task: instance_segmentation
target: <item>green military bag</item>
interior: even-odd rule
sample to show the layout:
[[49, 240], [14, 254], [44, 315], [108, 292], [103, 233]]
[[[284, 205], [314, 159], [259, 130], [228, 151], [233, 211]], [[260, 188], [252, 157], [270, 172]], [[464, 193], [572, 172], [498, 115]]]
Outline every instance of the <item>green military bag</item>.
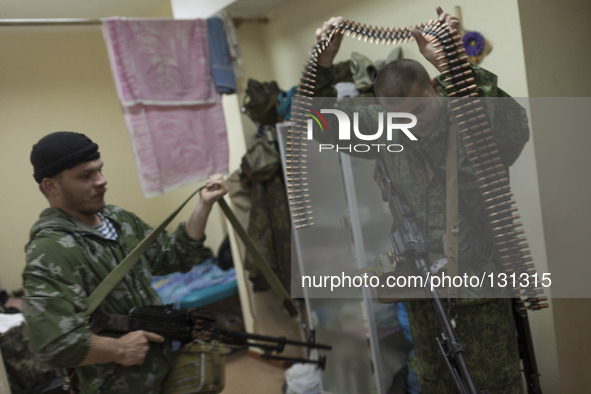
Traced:
[[220, 393], [223, 390], [225, 382], [225, 347], [221, 344], [215, 341], [209, 342], [204, 342], [196, 340], [186, 344], [173, 354], [171, 369], [163, 385], [162, 392], [166, 394], [182, 394], [189, 393], [212, 394]]

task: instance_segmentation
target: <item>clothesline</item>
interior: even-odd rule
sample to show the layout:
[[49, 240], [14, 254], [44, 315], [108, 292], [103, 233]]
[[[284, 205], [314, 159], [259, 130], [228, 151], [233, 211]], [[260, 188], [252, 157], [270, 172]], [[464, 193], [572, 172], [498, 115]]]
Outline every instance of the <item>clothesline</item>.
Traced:
[[52, 18], [50, 19], [0, 19], [0, 26], [30, 26], [34, 25], [38, 26], [57, 25], [101, 25], [101, 19], [83, 18]]
[[[93, 18], [36, 18], [34, 19], [0, 19], [0, 26], [41, 26], [74, 25], [99, 25], [102, 23], [101, 19]], [[242, 23], [248, 22], [261, 23], [267, 23], [269, 18], [263, 17], [257, 18], [231, 18], [236, 26]]]

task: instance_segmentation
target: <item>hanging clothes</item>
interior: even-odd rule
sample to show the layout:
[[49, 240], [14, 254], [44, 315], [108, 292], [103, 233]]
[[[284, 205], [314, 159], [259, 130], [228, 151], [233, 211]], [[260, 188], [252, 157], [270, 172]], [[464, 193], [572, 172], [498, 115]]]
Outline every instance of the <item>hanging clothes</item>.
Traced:
[[103, 20], [102, 29], [108, 51], [110, 63], [128, 132], [143, 193], [147, 196], [155, 196], [184, 185], [202, 180], [212, 173], [228, 171], [228, 155], [227, 136], [220, 94], [215, 87], [210, 65], [210, 54], [205, 20], [181, 20], [154, 18], [124, 18], [114, 17]]
[[[251, 207], [248, 228], [248, 232], [255, 244], [287, 290], [291, 292], [291, 230], [289, 209], [280, 156], [273, 142], [266, 140], [263, 136], [255, 139], [253, 143], [243, 158], [241, 165], [243, 180], [250, 192]], [[245, 260], [245, 267], [249, 273], [249, 278], [253, 284], [254, 291], [265, 291], [270, 288], [264, 276], [256, 267], [248, 253]]]
[[210, 61], [213, 78], [218, 91], [222, 94], [231, 94], [236, 93], [237, 89], [232, 60], [227, 41], [224, 25], [224, 21], [219, 17], [211, 17], [207, 19], [207, 33], [210, 51]]

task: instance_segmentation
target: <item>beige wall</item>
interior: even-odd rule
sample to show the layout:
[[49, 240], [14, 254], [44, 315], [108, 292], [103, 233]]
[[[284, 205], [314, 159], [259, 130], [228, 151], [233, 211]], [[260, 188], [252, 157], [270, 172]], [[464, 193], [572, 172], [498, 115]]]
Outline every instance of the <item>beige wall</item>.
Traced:
[[[536, 151], [546, 242], [550, 272], [556, 272], [561, 265], [567, 264], [575, 269], [589, 263], [588, 238], [591, 231], [591, 210], [588, 205], [591, 192], [591, 178], [588, 173], [591, 166], [588, 151], [591, 141], [589, 130], [566, 126], [536, 134]], [[591, 4], [586, 0], [571, 0], [564, 2], [549, 0], [520, 0], [519, 5], [523, 34], [527, 76], [531, 96], [542, 97], [591, 97], [591, 76], [588, 65], [591, 60], [591, 48], [589, 42], [591, 27], [587, 16], [591, 14]], [[555, 299], [553, 305], [562, 393], [576, 393], [587, 392], [591, 386], [591, 364], [588, 359], [591, 346], [589, 331], [591, 324], [591, 299]], [[555, 121], [550, 114], [533, 112], [533, 124]]]
[[[31, 147], [40, 138], [51, 131], [66, 130], [83, 132], [99, 144], [105, 164], [104, 173], [108, 180], [107, 202], [119, 205], [135, 212], [152, 225], [158, 225], [199, 185], [190, 185], [162, 196], [146, 199], [141, 192], [129, 142], [107, 58], [106, 50], [99, 26], [71, 27], [17, 27], [0, 29], [0, 87], [0, 118], [2, 122], [0, 137], [0, 175], [4, 182], [0, 212], [4, 224], [0, 229], [0, 247], [2, 251], [0, 282], [5, 289], [14, 290], [22, 287], [21, 274], [25, 262], [24, 249], [30, 227], [47, 204], [32, 177], [32, 168], [29, 161]], [[207, 229], [208, 243], [215, 251], [221, 242], [225, 228], [218, 210], [213, 213]], [[152, 16], [171, 16], [170, 9], [167, 5], [157, 10]], [[194, 205], [190, 202], [171, 227], [187, 216]]]
[[[464, 27], [468, 30], [478, 30], [489, 40], [493, 47], [491, 54], [483, 61], [482, 66], [498, 74], [501, 87], [514, 97], [524, 97], [529, 96], [518, 4], [516, 0], [505, 0], [490, 2], [468, 0], [432, 2], [428, 1], [370, 0], [363, 2], [348, 0], [343, 1], [335, 0], [290, 0], [266, 14], [270, 21], [266, 24], [239, 26], [238, 32], [241, 45], [250, 49], [244, 53], [242, 70], [246, 76], [261, 80], [276, 80], [284, 90], [296, 85], [315, 39], [314, 34], [317, 27], [330, 17], [339, 15], [352, 20], [376, 26], [390, 26], [401, 27], [425, 22], [436, 17], [435, 6], [440, 4], [444, 10], [453, 13], [455, 5], [461, 8]], [[512, 184], [535, 262], [541, 272], [547, 272], [547, 264], [535, 151], [536, 142], [534, 136], [511, 171]], [[542, 383], [547, 393], [559, 392], [559, 381], [553, 316], [550, 310], [530, 314], [539, 367], [542, 374]], [[352, 51], [360, 52], [375, 60], [384, 58], [391, 49], [350, 39], [345, 39], [336, 61], [348, 60]], [[413, 42], [403, 46], [404, 56], [414, 58], [423, 62], [434, 76], [436, 70], [424, 61]], [[246, 77], [241, 85], [243, 89], [246, 85]], [[247, 127], [247, 139], [252, 135]]]

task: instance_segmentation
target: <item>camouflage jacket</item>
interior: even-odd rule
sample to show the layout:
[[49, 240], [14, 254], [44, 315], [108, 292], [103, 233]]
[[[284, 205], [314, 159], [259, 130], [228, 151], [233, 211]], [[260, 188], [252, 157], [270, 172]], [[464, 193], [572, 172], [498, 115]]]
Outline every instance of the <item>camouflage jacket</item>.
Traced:
[[[428, 238], [431, 263], [443, 257], [443, 237], [446, 232], [446, 180], [446, 138], [451, 117], [448, 110], [448, 100], [443, 100], [444, 108], [434, 128], [427, 136], [411, 142], [402, 132], [393, 133], [392, 140], [386, 141], [385, 131], [382, 139], [370, 143], [399, 144], [405, 148], [401, 152], [391, 153], [383, 149], [379, 152], [372, 151], [355, 155], [368, 159], [382, 158], [390, 177], [399, 191], [405, 196]], [[459, 272], [473, 273], [492, 270], [498, 272], [499, 268], [494, 261], [492, 238], [479, 187], [480, 183], [468, 161], [465, 147], [458, 135], [459, 242]], [[499, 150], [503, 166], [507, 168], [515, 162], [529, 137], [528, 121], [524, 108], [497, 86], [497, 77], [486, 70], [473, 65], [475, 81], [480, 96], [485, 98], [485, 106], [495, 141]], [[367, 99], [343, 98], [336, 103], [337, 108], [347, 113], [359, 112], [359, 129], [365, 132], [378, 130], [378, 115], [386, 111], [380, 105], [368, 103]], [[332, 85], [333, 74], [331, 69], [319, 67], [318, 71], [314, 105], [324, 97], [335, 97], [336, 91]], [[333, 144], [337, 142], [336, 132], [314, 132], [314, 139]], [[441, 96], [445, 96], [445, 84], [439, 76], [436, 80]], [[356, 139], [353, 134], [347, 144], [362, 143], [367, 144], [371, 142]], [[338, 130], [338, 125], [328, 123], [328, 130]], [[327, 121], [336, 120], [336, 116], [324, 116]]]
[[[112, 221], [119, 234], [119, 241], [107, 240], [93, 227], [74, 219], [59, 209], [49, 208], [43, 211], [39, 219], [32, 227], [29, 241], [25, 248], [27, 263], [23, 275], [25, 295], [23, 307], [30, 338], [30, 348], [42, 362], [55, 368], [74, 367], [81, 363], [89, 351], [91, 336], [85, 314], [89, 295], [110, 272], [152, 229], [135, 215], [116, 206], [107, 205], [102, 213]], [[105, 299], [100, 307], [111, 313], [127, 313], [132, 307], [163, 303], [150, 284], [151, 274], [160, 275], [177, 271], [184, 272], [211, 256], [211, 251], [203, 246], [203, 242], [189, 238], [182, 223], [173, 233], [162, 232], [138, 262]], [[163, 344], [153, 344], [143, 364], [132, 368], [122, 368], [116, 363], [100, 364], [75, 368], [80, 390], [85, 393], [96, 392], [104, 381], [109, 382], [103, 393], [158, 393], [162, 381], [168, 372], [171, 349], [170, 341]], [[120, 335], [101, 331], [101, 335], [119, 336]]]

